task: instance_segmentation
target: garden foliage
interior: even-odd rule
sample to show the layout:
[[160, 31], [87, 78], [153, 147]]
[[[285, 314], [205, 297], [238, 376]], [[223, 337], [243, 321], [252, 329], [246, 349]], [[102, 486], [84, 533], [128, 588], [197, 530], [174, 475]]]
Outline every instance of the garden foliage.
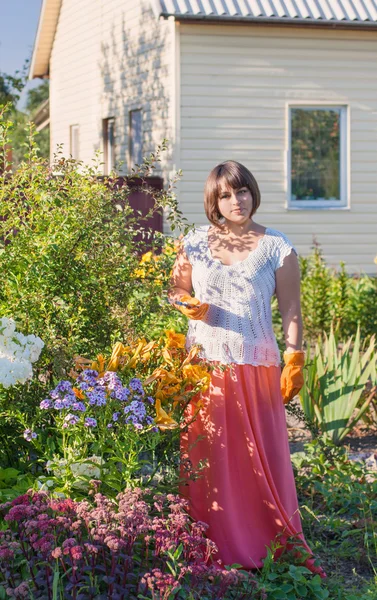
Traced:
[[[184, 334], [187, 319], [168, 304], [166, 291], [179, 242], [147, 230], [145, 219], [129, 207], [130, 187], [119, 187], [114, 178], [100, 178], [100, 156], [88, 167], [64, 157], [60, 148], [50, 166], [40, 158], [32, 127], [25, 159], [11, 175], [6, 170], [0, 173], [0, 316], [13, 317], [25, 337], [38, 336], [45, 342], [38, 362], [33, 361], [34, 379], [17, 377], [9, 388], [0, 387], [0, 498], [6, 501], [0, 508], [0, 598], [26, 598], [43, 600], [120, 598], [202, 600], [289, 600], [306, 599], [369, 600], [372, 595], [353, 592], [348, 595], [303, 567], [305, 552], [297, 554], [299, 540], [290, 540], [293, 547], [276, 538], [267, 549], [263, 568], [252, 574], [235, 565], [222, 569], [214, 562], [215, 545], [205, 537], [206, 525], [189, 519], [186, 502], [171, 493], [177, 490], [181, 468], [189, 471], [190, 478], [200, 476], [201, 465], [192, 465], [188, 457], [179, 456], [179, 433], [186, 427], [185, 408], [194, 398], [199, 411], [198, 391], [208, 387], [210, 367], [198, 360], [196, 347], [187, 356]], [[332, 548], [345, 555], [354, 539], [361, 559], [376, 576], [372, 554], [376, 549], [375, 485], [364, 468], [354, 466], [327, 441], [306, 448], [305, 456], [295, 456], [299, 491], [304, 510], [306, 535], [313, 533], [312, 548], [325, 551], [320, 541], [334, 535]], [[356, 333], [358, 322], [363, 339], [376, 332], [376, 283], [373, 277], [348, 278], [342, 265], [338, 274], [327, 268], [317, 246], [311, 256], [301, 260], [304, 334], [309, 346], [332, 325], [340, 339]], [[328, 379], [332, 367], [337, 382], [340, 363], [343, 378], [349, 375], [341, 407], [360, 409], [362, 396], [349, 392], [366, 372], [368, 355], [358, 360], [359, 338], [338, 357], [331, 336], [325, 354], [319, 349], [309, 385], [323, 391], [309, 416], [340, 441], [352, 421], [334, 427], [332, 410], [340, 393]], [[163, 210], [172, 230], [188, 230], [175, 200], [175, 177], [163, 192], [152, 191], [156, 210]], [[145, 192], [147, 181], [160, 159], [165, 143], [135, 172]], [[5, 148], [13, 125], [0, 114], [0, 164], [6, 162]], [[281, 341], [281, 321], [274, 301], [273, 321]], [[330, 513], [319, 522], [313, 511], [322, 513], [327, 503]], [[147, 240], [151, 251], [146, 252], [140, 239]]]
[[377, 355], [374, 336], [370, 337], [369, 345], [365, 348], [361, 348], [360, 331], [358, 327], [355, 339], [350, 338], [338, 349], [338, 343], [333, 330], [317, 342], [313, 357], [311, 357], [311, 349], [308, 347], [304, 375], [305, 385], [300, 392], [300, 399], [306, 417], [329, 438], [335, 443], [339, 444], [368, 410], [370, 403], [377, 393], [377, 387], [372, 382], [377, 369]]

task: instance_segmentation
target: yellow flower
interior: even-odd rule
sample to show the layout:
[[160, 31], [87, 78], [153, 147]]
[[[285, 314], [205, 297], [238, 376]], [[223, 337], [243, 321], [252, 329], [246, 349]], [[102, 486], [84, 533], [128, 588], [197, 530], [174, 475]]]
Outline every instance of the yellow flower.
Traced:
[[203, 386], [202, 391], [204, 391], [208, 388], [210, 380], [210, 375], [206, 369], [199, 365], [185, 365], [182, 370], [184, 376], [191, 384], [196, 385], [201, 382]]
[[102, 377], [105, 371], [105, 358], [103, 355], [99, 354], [97, 357], [95, 361], [93, 361], [90, 368], [97, 371], [99, 375], [99, 377]]
[[142, 255], [140, 262], [140, 264], [143, 264], [147, 262], [151, 262], [152, 256], [152, 252], [150, 251]]
[[156, 415], [155, 422], [158, 427], [162, 430], [171, 429], [178, 427], [178, 423], [171, 417], [166, 412], [161, 406], [161, 400], [156, 397], [156, 402], [155, 406], [156, 410]]
[[162, 351], [162, 355], [165, 361], [169, 366], [174, 367], [174, 364], [173, 359], [171, 354], [167, 348], [164, 348]]
[[112, 354], [108, 363], [107, 368], [108, 371], [117, 371], [119, 364], [121, 356], [123, 355], [125, 351], [125, 347], [124, 346], [121, 342], [117, 342], [113, 348]]
[[147, 345], [147, 343], [145, 339], [139, 339], [137, 342], [136, 350], [134, 347], [134, 352], [130, 360], [124, 365], [128, 368], [132, 368], [135, 367], [137, 363], [140, 358], [140, 354], [142, 351]]
[[132, 274], [132, 277], [136, 278], [136, 277], [144, 279], [146, 275], [146, 273], [145, 269], [135, 269]]
[[185, 339], [186, 341], [185, 335], [177, 333], [173, 330], [165, 330], [165, 335], [167, 339], [166, 347], [169, 348], [184, 348], [185, 346]]

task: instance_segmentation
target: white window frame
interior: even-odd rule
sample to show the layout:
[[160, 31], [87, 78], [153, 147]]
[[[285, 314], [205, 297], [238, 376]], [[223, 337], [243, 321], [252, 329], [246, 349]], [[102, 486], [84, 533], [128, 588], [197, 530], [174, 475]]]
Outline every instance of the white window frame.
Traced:
[[[103, 139], [104, 161], [104, 174], [108, 176], [115, 167], [115, 117], [109, 117], [104, 119], [103, 120]], [[110, 124], [113, 129], [113, 135], [111, 140], [109, 134]]]
[[[287, 138], [286, 159], [286, 188], [287, 192], [286, 203], [286, 208], [290, 210], [345, 210], [350, 209], [350, 113], [349, 106], [338, 103], [304, 102], [288, 102], [286, 106]], [[340, 110], [340, 196], [339, 200], [327, 200], [323, 199], [313, 200], [292, 200], [291, 195], [291, 162], [292, 158], [291, 151], [291, 141], [292, 137], [291, 124], [291, 111], [298, 108], [315, 110], [336, 108]]]
[[[79, 160], [80, 139], [79, 138], [80, 132], [80, 128], [78, 124], [73, 124], [75, 125], [70, 125], [70, 154], [73, 159], [78, 160]], [[77, 138], [76, 136], [77, 133]], [[76, 140], [76, 145], [75, 143]]]
[[[130, 108], [128, 114], [128, 126], [129, 134], [128, 155], [129, 161], [128, 159], [129, 170], [135, 167], [136, 164], [142, 164], [143, 148], [143, 111], [142, 107], [138, 106], [133, 106], [135, 107]], [[132, 134], [133, 136], [132, 123], [132, 113], [136, 112], [140, 112], [141, 122], [140, 140], [141, 148], [141, 153], [140, 160], [136, 159], [133, 155], [133, 141]]]

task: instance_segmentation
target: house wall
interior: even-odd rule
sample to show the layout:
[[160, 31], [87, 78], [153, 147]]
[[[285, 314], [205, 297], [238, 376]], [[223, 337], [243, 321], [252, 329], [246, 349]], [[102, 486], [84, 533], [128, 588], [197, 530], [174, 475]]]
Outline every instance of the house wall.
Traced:
[[[203, 188], [206, 176], [217, 163], [230, 158], [246, 164], [255, 175], [262, 191], [262, 202], [255, 219], [259, 223], [281, 230], [289, 236], [303, 255], [310, 254], [314, 236], [321, 246], [328, 264], [337, 267], [343, 259], [349, 272], [365, 271], [376, 274], [376, 266], [372, 260], [377, 254], [377, 31], [255, 26], [191, 25], [180, 25], [180, 115], [181, 123], [178, 161], [185, 175], [180, 185], [180, 206], [188, 220], [197, 224], [207, 223], [203, 208]], [[290, 210], [286, 208], [286, 157], [287, 123], [286, 105], [288, 101], [337, 102], [350, 108], [350, 208], [331, 210]]]
[[[164, 138], [172, 139], [175, 123], [172, 117], [171, 89], [173, 72], [170, 67], [172, 60], [172, 45], [174, 41], [174, 23], [170, 21], [159, 21], [153, 13], [150, 1], [114, 0], [63, 0], [50, 61], [51, 95], [51, 153], [55, 152], [58, 144], [63, 144], [64, 155], [70, 155], [70, 125], [79, 124], [79, 159], [90, 164], [97, 150], [103, 150], [102, 133], [102, 119], [115, 117], [116, 152], [115, 159], [126, 163], [120, 170], [120, 174], [127, 173], [129, 110], [143, 108], [143, 156], [154, 151]], [[164, 155], [163, 164], [171, 164], [172, 145], [170, 151]]]

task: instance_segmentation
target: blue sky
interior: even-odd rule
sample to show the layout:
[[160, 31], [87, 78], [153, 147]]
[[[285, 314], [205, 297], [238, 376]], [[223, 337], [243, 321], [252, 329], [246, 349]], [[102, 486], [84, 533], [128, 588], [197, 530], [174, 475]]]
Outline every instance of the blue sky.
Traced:
[[[0, 71], [13, 75], [16, 70], [21, 70], [26, 59], [31, 57], [37, 29], [42, 0], [0, 0]], [[27, 84], [27, 89], [41, 83], [41, 80], [35, 80]], [[19, 108], [22, 108], [25, 97], [25, 92], [20, 101]]]

